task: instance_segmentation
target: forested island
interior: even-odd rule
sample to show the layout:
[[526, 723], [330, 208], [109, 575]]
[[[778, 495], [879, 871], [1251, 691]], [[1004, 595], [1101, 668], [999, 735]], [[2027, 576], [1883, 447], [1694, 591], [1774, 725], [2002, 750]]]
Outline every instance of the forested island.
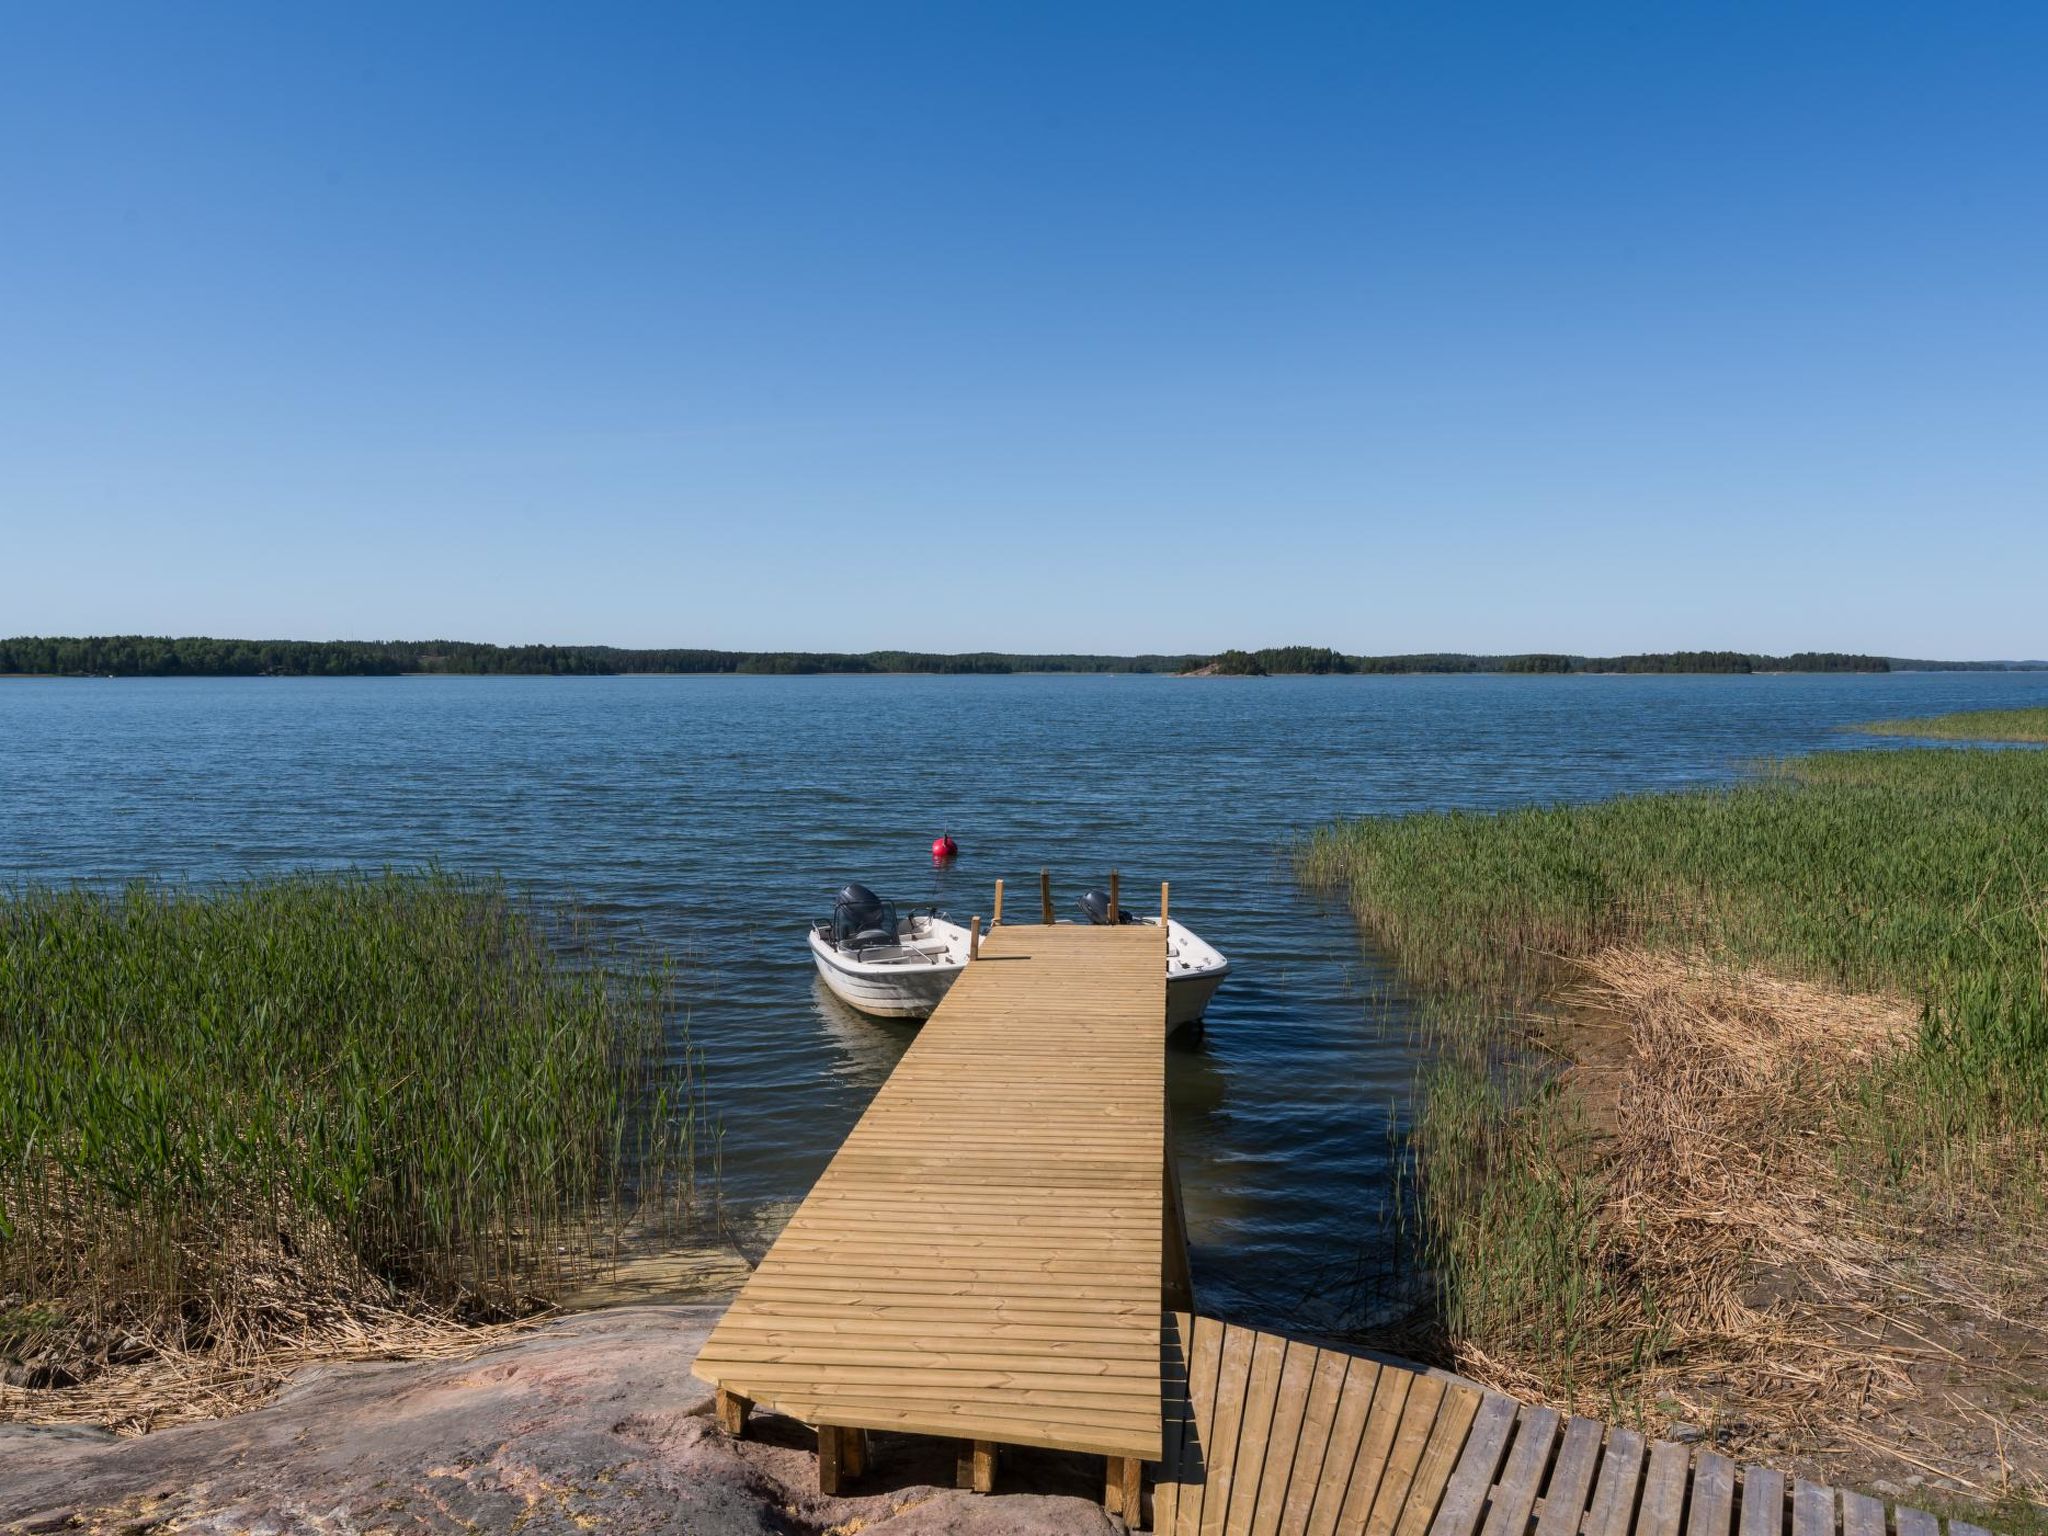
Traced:
[[1770, 672], [1817, 673], [1970, 670], [2040, 670], [2048, 665], [2039, 661], [1937, 661], [1829, 652], [1804, 652], [1781, 656], [1729, 651], [1681, 651], [1601, 657], [1559, 653], [1476, 654], [1428, 653], [1383, 656], [1349, 655], [1326, 648], [1290, 646], [1249, 651], [1231, 650], [1198, 663], [1196, 669], [1210, 675], [1360, 675], [1405, 673], [1610, 674], [1744, 674]]
[[1727, 651], [1682, 651], [1603, 657], [1551, 653], [1351, 655], [1327, 648], [1292, 646], [1201, 654], [1098, 655], [979, 652], [950, 654], [889, 650], [856, 653], [758, 652], [687, 648], [636, 649], [594, 645], [502, 645], [454, 641], [300, 641], [134, 636], [0, 638], [0, 675], [141, 677], [491, 675], [752, 674], [756, 675], [869, 674], [1127, 673], [1236, 676], [1508, 673], [1512, 674], [1834, 672], [1881, 672], [1907, 670], [2043, 670], [2048, 661], [1931, 661], [1824, 652], [1775, 656]]

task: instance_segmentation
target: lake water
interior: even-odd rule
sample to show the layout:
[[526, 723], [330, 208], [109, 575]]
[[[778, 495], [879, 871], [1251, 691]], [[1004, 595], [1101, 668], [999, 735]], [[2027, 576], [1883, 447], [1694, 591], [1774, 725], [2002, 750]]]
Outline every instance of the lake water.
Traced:
[[[1116, 865], [1130, 906], [1147, 908], [1161, 878], [1173, 881], [1173, 911], [1234, 960], [1201, 1039], [1170, 1051], [1174, 1124], [1202, 1304], [1247, 1323], [1329, 1333], [1370, 1327], [1390, 1249], [1387, 1181], [1415, 1064], [1398, 1016], [1373, 1002], [1390, 983], [1346, 916], [1293, 884], [1286, 850], [1295, 834], [1336, 815], [1578, 799], [1731, 780], [1757, 757], [1878, 741], [1839, 734], [1842, 723], [1911, 713], [2048, 703], [2048, 674], [1898, 674], [1842, 677], [1169, 679], [1136, 677], [169, 680], [0, 681], [0, 880], [116, 881], [143, 874], [206, 881], [305, 866], [421, 864], [500, 874], [542, 896], [570, 895], [684, 958], [691, 1038], [706, 1056], [712, 1105], [724, 1121], [724, 1203], [742, 1246], [757, 1251], [811, 1182], [914, 1033], [844, 1011], [815, 984], [803, 932], [840, 882], [856, 878], [897, 899], [986, 914], [997, 875], [1033, 910], [1038, 868], [1050, 865], [1061, 914]], [[961, 842], [959, 861], [936, 871], [927, 849], [942, 826]]]

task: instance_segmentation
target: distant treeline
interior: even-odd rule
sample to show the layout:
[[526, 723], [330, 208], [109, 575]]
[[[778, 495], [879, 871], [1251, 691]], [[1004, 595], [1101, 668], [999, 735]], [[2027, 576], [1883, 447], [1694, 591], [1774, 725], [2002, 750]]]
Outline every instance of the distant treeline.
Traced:
[[103, 636], [0, 639], [0, 675], [121, 676], [392, 676], [413, 674], [608, 675], [635, 673], [712, 674], [811, 674], [1208, 673], [1226, 675], [1528, 673], [1532, 674], [1824, 672], [2043, 669], [2043, 662], [1948, 662], [1811, 652], [1779, 657], [1724, 651], [1677, 652], [1608, 657], [1539, 653], [1496, 655], [1433, 653], [1374, 657], [1304, 646], [1228, 651], [1215, 656], [978, 653], [944, 654], [891, 650], [860, 653], [767, 652], [539, 645], [507, 646], [455, 641], [257, 641], [194, 637]]
[[1834, 672], [1879, 673], [1895, 670], [1996, 669], [2039, 664], [2013, 663], [1951, 663], [1903, 660], [1845, 653], [1805, 652], [1779, 656], [1723, 651], [1687, 651], [1602, 657], [1547, 653], [1492, 655], [1433, 653], [1386, 656], [1354, 656], [1319, 647], [1289, 646], [1249, 651], [1233, 650], [1197, 663], [1191, 669], [1225, 676], [1431, 673], [1608, 674], [1626, 673], [1745, 674], [1760, 672]]
[[256, 641], [193, 637], [104, 636], [0, 639], [0, 674], [89, 676], [391, 676], [411, 674], [602, 675], [633, 673], [847, 674], [1069, 672], [1181, 672], [1202, 659], [1189, 656], [1034, 655], [985, 652], [947, 655], [901, 651], [859, 653], [745, 652], [704, 649], [630, 649], [601, 646], [507, 646], [455, 641]]

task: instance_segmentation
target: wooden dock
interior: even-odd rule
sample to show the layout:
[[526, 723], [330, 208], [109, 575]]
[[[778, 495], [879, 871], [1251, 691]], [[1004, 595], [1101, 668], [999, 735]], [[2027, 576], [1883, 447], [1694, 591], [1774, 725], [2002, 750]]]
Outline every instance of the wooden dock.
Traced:
[[[1107, 1507], [1166, 1536], [1944, 1536], [1936, 1517], [1673, 1443], [1479, 1391], [1468, 1382], [1195, 1316], [1165, 1114], [1165, 929], [1053, 924], [1049, 886], [1040, 886], [1044, 923], [993, 929], [703, 1347], [694, 1372], [717, 1386], [721, 1424], [739, 1434], [757, 1403], [817, 1427], [823, 1490], [862, 1474], [869, 1430], [944, 1436], [962, 1443], [961, 1482], [988, 1492], [1002, 1444], [1106, 1456]], [[1945, 1536], [1988, 1536], [1977, 1526], [1950, 1520]]]
[[735, 1427], [750, 1400], [821, 1427], [821, 1476], [830, 1484], [860, 1461], [861, 1443], [837, 1430], [901, 1430], [978, 1442], [984, 1484], [998, 1443], [1088, 1452], [1116, 1459], [1118, 1479], [1135, 1486], [1139, 1466], [1162, 1455], [1161, 1347], [1165, 1145], [1165, 932], [1159, 926], [1034, 925], [996, 927], [902, 1059], [705, 1346], [695, 1372], [719, 1387]]

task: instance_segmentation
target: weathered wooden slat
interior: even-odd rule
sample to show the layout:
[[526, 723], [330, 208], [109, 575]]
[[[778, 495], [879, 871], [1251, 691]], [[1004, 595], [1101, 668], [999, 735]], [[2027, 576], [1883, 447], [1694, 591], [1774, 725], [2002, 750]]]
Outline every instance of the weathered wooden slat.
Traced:
[[1935, 1516], [1920, 1510], [1899, 1506], [1895, 1511], [1895, 1525], [1897, 1536], [1940, 1536], [1939, 1522]]
[[1152, 1527], [1157, 1532], [1174, 1533], [1181, 1487], [1186, 1475], [1183, 1464], [1187, 1443], [1191, 1435], [1192, 1410], [1189, 1395], [1189, 1367], [1187, 1348], [1193, 1321], [1187, 1312], [1168, 1312], [1163, 1319], [1161, 1357], [1163, 1437], [1162, 1458], [1154, 1485]]
[[1317, 1359], [1291, 1471], [1280, 1527], [1280, 1536], [1306, 1536], [1316, 1498], [1321, 1487], [1326, 1456], [1343, 1395], [1348, 1392], [1369, 1396], [1380, 1368], [1372, 1361], [1346, 1358], [1333, 1352], [1321, 1352]]
[[1524, 1406], [1519, 1412], [1515, 1439], [1482, 1530], [1482, 1536], [1524, 1536], [1537, 1494], [1548, 1469], [1559, 1428], [1559, 1415], [1553, 1410], [1538, 1406]]
[[1584, 1527], [1587, 1536], [1628, 1536], [1634, 1519], [1645, 1457], [1645, 1446], [1642, 1436], [1634, 1430], [1618, 1427], [1610, 1430], [1606, 1449], [1597, 1478], [1592, 1503]]
[[1868, 1495], [1845, 1489], [1840, 1494], [1843, 1536], [1886, 1536], [1887, 1514], [1882, 1502]]
[[1255, 1341], [1252, 1330], [1224, 1326], [1216, 1394], [1216, 1410], [1199, 1528], [1200, 1536], [1222, 1536], [1228, 1518], [1246, 1390]]
[[1383, 1394], [1397, 1394], [1404, 1402], [1409, 1374], [1390, 1367], [1377, 1368], [1368, 1379], [1359, 1369], [1360, 1362], [1353, 1362], [1338, 1403], [1305, 1528], [1306, 1536], [1334, 1536], [1374, 1403]]
[[1697, 1455], [1685, 1536], [1729, 1536], [1734, 1506], [1735, 1468], [1733, 1462], [1718, 1453], [1703, 1451]]
[[1668, 1441], [1658, 1441], [1650, 1448], [1648, 1471], [1636, 1525], [1636, 1536], [1680, 1536], [1688, 1478], [1690, 1457], [1684, 1445]]
[[1302, 1439], [1302, 1426], [1319, 1356], [1323, 1352], [1295, 1340], [1287, 1344], [1279, 1381], [1253, 1519], [1249, 1527], [1250, 1536], [1277, 1536], [1285, 1509], [1290, 1478]]
[[1224, 1330], [1221, 1322], [1200, 1316], [1194, 1320], [1190, 1378], [1190, 1436], [1183, 1449], [1184, 1485], [1178, 1505], [1176, 1527], [1181, 1536], [1197, 1536], [1208, 1484], [1217, 1410], [1217, 1396]]
[[[1744, 1468], [1739, 1530], [1741, 1536], [1783, 1536], [1785, 1517], [1785, 1479], [1783, 1473], [1773, 1469], [1752, 1466]], [[1938, 1536], [1938, 1532], [1930, 1532], [1927, 1536]]]
[[1500, 1468], [1516, 1418], [1516, 1403], [1501, 1395], [1489, 1394], [1479, 1409], [1475, 1421], [1430, 1528], [1430, 1536], [1474, 1536], [1484, 1515], [1488, 1495]]
[[1272, 1442], [1272, 1423], [1287, 1342], [1282, 1336], [1263, 1332], [1256, 1334], [1239, 1429], [1239, 1442], [1234, 1464], [1231, 1502], [1226, 1518], [1226, 1530], [1245, 1533], [1251, 1529], [1263, 1481], [1266, 1457]]
[[1793, 1536], [1835, 1536], [1835, 1491], [1830, 1487], [1801, 1478], [1793, 1481], [1792, 1526]]
[[1409, 1493], [1393, 1536], [1426, 1536], [1464, 1446], [1482, 1399], [1476, 1390], [1461, 1385], [1447, 1389], [1422, 1460], [1412, 1480]]
[[[1447, 1389], [1440, 1377], [1421, 1377], [1412, 1386], [1363, 1526], [1365, 1536], [1390, 1536], [1406, 1504]], [[1358, 1481], [1347, 1495], [1347, 1509], [1352, 1503], [1352, 1494], [1360, 1491]], [[1340, 1521], [1342, 1529], [1351, 1529], [1349, 1520]]]
[[1574, 1416], [1567, 1425], [1543, 1499], [1537, 1525], [1538, 1536], [1578, 1536], [1580, 1524], [1585, 1514], [1601, 1452], [1604, 1428], [1598, 1421]]

